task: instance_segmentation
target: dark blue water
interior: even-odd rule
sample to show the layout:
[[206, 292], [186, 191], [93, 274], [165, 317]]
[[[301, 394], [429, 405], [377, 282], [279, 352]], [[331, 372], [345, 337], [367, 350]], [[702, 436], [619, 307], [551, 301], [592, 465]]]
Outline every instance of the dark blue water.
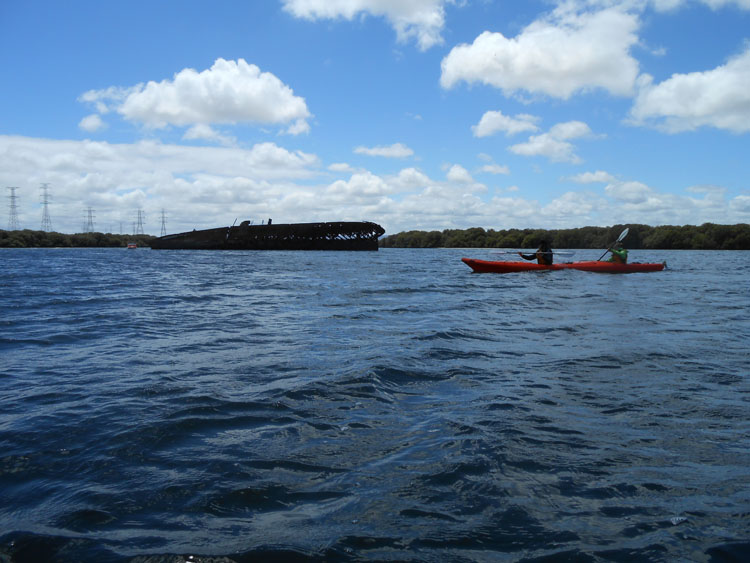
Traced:
[[[223, 556], [222, 561], [292, 560], [543, 561], [740, 561], [750, 559], [750, 268], [748, 252], [631, 251], [631, 261], [667, 260], [670, 268], [660, 273], [609, 275], [573, 271], [473, 275], [459, 257], [491, 258], [486, 251], [386, 249], [376, 253], [129, 251], [122, 249], [0, 250], [0, 561], [200, 561]], [[578, 251], [576, 259], [597, 258], [597, 251]]]

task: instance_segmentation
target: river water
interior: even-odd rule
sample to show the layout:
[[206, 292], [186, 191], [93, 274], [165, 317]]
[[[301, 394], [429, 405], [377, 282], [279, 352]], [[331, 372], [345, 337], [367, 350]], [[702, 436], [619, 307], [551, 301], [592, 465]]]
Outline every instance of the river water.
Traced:
[[[433, 249], [384, 249], [378, 252], [220, 252], [105, 249], [4, 249], [0, 259], [0, 561], [248, 561], [269, 560], [388, 561], [746, 561], [750, 559], [750, 265], [747, 252], [631, 251], [631, 261], [668, 261], [667, 271], [613, 276], [574, 271], [474, 275], [460, 257], [494, 258], [487, 250]], [[600, 252], [579, 250], [574, 259], [595, 259]]]

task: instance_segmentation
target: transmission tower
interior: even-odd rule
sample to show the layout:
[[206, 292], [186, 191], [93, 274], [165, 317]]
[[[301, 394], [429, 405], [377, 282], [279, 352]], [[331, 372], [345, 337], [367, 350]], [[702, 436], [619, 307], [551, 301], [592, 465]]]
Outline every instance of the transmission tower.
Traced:
[[49, 186], [48, 182], [41, 184], [43, 210], [41, 226], [41, 230], [47, 232], [52, 231], [51, 221], [48, 208], [49, 198], [49, 192], [48, 194]]
[[20, 188], [16, 187], [7, 187], [10, 192], [9, 198], [10, 202], [9, 207], [9, 211], [8, 230], [10, 231], [19, 230], [19, 225], [17, 211], [17, 197], [15, 191]]
[[138, 208], [137, 215], [137, 225], [136, 225], [134, 234], [138, 235], [139, 234], [144, 234], [143, 225], [144, 218], [145, 218], [143, 210], [139, 209]]
[[94, 210], [89, 206], [86, 211], [87, 211], [86, 220], [84, 228], [84, 232], [89, 233], [94, 232]]
[[166, 210], [162, 209], [161, 214], [161, 227], [160, 236], [166, 236], [166, 216], [165, 211]]

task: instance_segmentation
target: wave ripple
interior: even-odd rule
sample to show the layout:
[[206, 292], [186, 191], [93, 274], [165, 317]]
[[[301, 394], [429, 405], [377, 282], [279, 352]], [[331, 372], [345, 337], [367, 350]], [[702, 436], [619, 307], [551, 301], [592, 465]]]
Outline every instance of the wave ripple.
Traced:
[[581, 272], [473, 275], [459, 262], [464, 251], [386, 249], [377, 253], [201, 252], [3, 249], [0, 385], [0, 561], [136, 562], [297, 560], [522, 561], [737, 561], [749, 559], [750, 361], [749, 294], [740, 290], [749, 272], [739, 252], [643, 252], [640, 261], [668, 259], [671, 269], [657, 274], [607, 276]]

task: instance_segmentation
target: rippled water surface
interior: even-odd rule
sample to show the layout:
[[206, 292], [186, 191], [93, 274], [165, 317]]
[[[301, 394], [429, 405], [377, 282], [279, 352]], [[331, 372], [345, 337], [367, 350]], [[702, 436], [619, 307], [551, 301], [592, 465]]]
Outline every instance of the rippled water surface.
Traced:
[[[215, 252], [106, 249], [0, 249], [0, 560], [31, 561], [249, 561], [282, 559], [460, 561], [746, 561], [750, 559], [750, 269], [748, 252], [631, 251], [631, 261], [668, 261], [668, 271], [617, 276], [571, 271], [473, 275], [460, 257], [492, 258], [487, 251], [385, 249], [375, 253]], [[576, 259], [596, 259], [597, 251], [577, 251]]]

